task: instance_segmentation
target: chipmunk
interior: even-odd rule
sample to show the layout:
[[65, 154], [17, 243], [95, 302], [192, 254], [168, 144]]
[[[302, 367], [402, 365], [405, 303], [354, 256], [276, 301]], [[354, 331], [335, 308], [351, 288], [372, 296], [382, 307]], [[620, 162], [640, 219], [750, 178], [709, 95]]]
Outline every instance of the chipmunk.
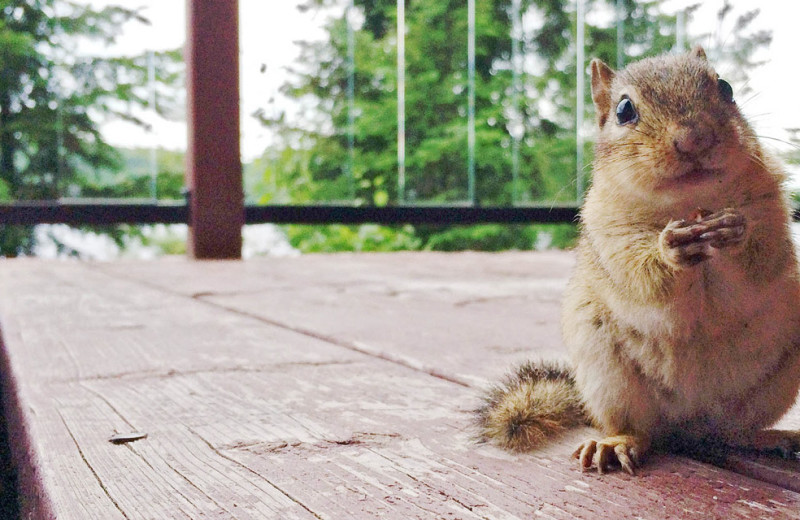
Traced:
[[577, 263], [563, 298], [562, 331], [572, 368], [531, 362], [489, 393], [478, 415], [482, 437], [512, 450], [532, 450], [563, 429], [588, 422], [607, 436], [600, 441], [586, 439], [573, 454], [584, 471], [595, 466], [600, 473], [619, 467], [632, 475], [650, 450], [678, 437], [702, 445], [707, 441], [749, 448], [795, 450], [800, 449], [800, 432], [768, 430], [794, 403], [800, 384], [800, 278], [789, 227], [790, 213], [781, 165], [765, 153], [734, 100], [732, 87], [713, 70], [700, 46], [688, 53], [643, 59], [618, 72], [596, 58], [591, 63], [591, 92], [597, 115], [597, 135], [592, 184], [582, 208]]

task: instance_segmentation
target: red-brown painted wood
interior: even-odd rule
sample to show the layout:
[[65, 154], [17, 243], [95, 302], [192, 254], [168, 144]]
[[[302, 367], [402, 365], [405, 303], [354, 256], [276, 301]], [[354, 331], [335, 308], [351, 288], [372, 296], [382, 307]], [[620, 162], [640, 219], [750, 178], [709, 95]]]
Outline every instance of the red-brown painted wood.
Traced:
[[[6, 362], [2, 381], [15, 392], [15, 459], [28, 461], [25, 518], [101, 519], [126, 518], [282, 518], [495, 519], [564, 518], [676, 519], [693, 518], [800, 518], [800, 494], [793, 491], [798, 465], [748, 460], [732, 471], [673, 456], [653, 456], [638, 475], [582, 473], [568, 454], [591, 430], [575, 430], [534, 455], [509, 454], [474, 441], [469, 412], [477, 403], [483, 381], [493, 378], [515, 359], [538, 355], [537, 345], [561, 345], [549, 322], [558, 313], [559, 287], [574, 263], [569, 253], [426, 254], [340, 255], [234, 262], [188, 262], [182, 259], [98, 264], [5, 261], [0, 272], [0, 319]], [[108, 442], [113, 433], [147, 432], [145, 439], [118, 445]], [[753, 473], [754, 465], [770, 468], [769, 475]], [[525, 352], [507, 346], [528, 344]]]
[[244, 223], [244, 203], [240, 147], [238, 21], [238, 0], [187, 0], [187, 39], [186, 43], [188, 148], [187, 153], [187, 182], [190, 192], [189, 255], [196, 259], [241, 258], [241, 229]]

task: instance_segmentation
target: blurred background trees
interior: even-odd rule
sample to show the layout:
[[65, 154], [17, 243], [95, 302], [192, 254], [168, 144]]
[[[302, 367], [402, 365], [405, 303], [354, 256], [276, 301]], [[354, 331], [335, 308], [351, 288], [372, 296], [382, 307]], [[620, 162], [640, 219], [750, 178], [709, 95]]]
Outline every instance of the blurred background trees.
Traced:
[[[576, 0], [482, 0], [475, 3], [474, 148], [469, 147], [470, 84], [467, 3], [462, 0], [405, 0], [404, 179], [398, 173], [398, 28], [396, 0], [298, 0], [298, 8], [312, 20], [325, 19], [322, 38], [297, 42], [298, 58], [288, 70], [268, 72], [286, 77], [278, 95], [252, 114], [274, 138], [261, 157], [244, 165], [246, 194], [249, 203], [313, 204], [335, 202], [382, 206], [392, 204], [451, 204], [512, 205], [577, 203], [581, 196], [577, 180], [577, 82], [587, 72], [576, 67]], [[134, 144], [122, 150], [107, 143], [100, 128], [112, 117], [147, 126], [137, 115], [142, 108], [166, 115], [182, 110], [183, 68], [181, 50], [131, 56], [109, 56], [100, 51], [130, 25], [149, 23], [136, 8], [113, 6], [98, 10], [72, 0], [0, 0], [0, 200], [33, 200], [87, 197], [182, 198], [183, 152], [160, 152], [153, 172], [152, 152]], [[747, 74], [758, 65], [753, 56], [770, 43], [771, 33], [755, 29], [758, 11], [736, 12], [726, 0], [720, 7], [716, 28], [706, 34], [683, 34], [696, 8], [668, 12], [662, 0], [586, 0], [585, 45], [587, 58], [598, 57], [615, 66], [645, 56], [684, 50], [700, 41], [719, 70], [729, 71], [738, 95], [747, 91]], [[448, 250], [470, 249], [493, 250], [569, 246], [576, 235], [575, 225], [446, 227], [442, 226], [286, 226], [285, 231], [291, 244], [303, 251], [427, 249]], [[34, 237], [31, 228], [0, 225], [0, 256], [24, 255], [32, 250]], [[582, 172], [588, 177], [593, 119], [589, 88], [580, 101], [586, 110]], [[138, 229], [128, 226], [110, 232], [120, 244]], [[474, 185], [468, 179], [469, 165], [474, 164]]]
[[[5, 0], [0, 3], [0, 187], [0, 200], [42, 200], [66, 197], [99, 196], [150, 197], [153, 192], [149, 182], [131, 169], [124, 153], [108, 144], [100, 130], [101, 124], [110, 117], [123, 118], [136, 124], [145, 125], [134, 114], [131, 107], [142, 107], [162, 111], [171, 110], [183, 83], [181, 50], [149, 55], [117, 57], [101, 56], [86, 49], [100, 49], [114, 41], [128, 23], [148, 23], [136, 10], [117, 6], [96, 10], [76, 2], [60, 0]], [[34, 243], [31, 227], [1, 225], [0, 230], [0, 254], [7, 256], [29, 253]], [[175, 182], [164, 178], [161, 183], [173, 191]], [[156, 98], [151, 91], [154, 84], [161, 84]], [[157, 71], [156, 77], [150, 77], [149, 70]]]
[[[361, 204], [418, 203], [456, 204], [468, 202], [468, 17], [466, 1], [405, 0], [405, 183], [398, 183], [397, 8], [396, 0], [354, 0], [349, 16], [346, 0], [307, 0], [299, 7], [316, 16], [330, 15], [324, 40], [298, 43], [301, 55], [280, 92], [287, 98], [313, 110], [287, 110], [268, 105], [254, 115], [280, 139], [258, 162], [257, 201], [264, 203], [297, 203], [351, 200]], [[576, 70], [576, 2], [564, 0], [483, 0], [475, 4], [475, 201], [483, 205], [575, 203], [580, 197], [576, 183], [577, 162], [576, 117], [577, 77], [586, 70]], [[735, 63], [735, 84], [744, 86], [756, 50], [770, 43], [770, 32], [751, 30], [758, 11], [736, 14], [727, 2], [718, 13], [719, 26], [733, 24], [724, 42], [710, 34], [688, 35], [679, 50], [678, 33], [686, 26], [696, 8], [685, 9], [682, 20], [664, 11], [663, 1], [587, 0], [585, 34], [586, 54], [618, 66], [618, 41], [625, 61], [667, 52], [687, 50], [693, 42], [702, 42], [715, 63]], [[569, 245], [576, 233], [567, 226], [487, 226], [450, 230], [422, 226], [412, 230], [422, 247], [436, 249], [485, 249], [530, 248], [541, 244]], [[586, 108], [585, 135], [591, 135], [593, 115], [588, 87], [581, 101]], [[291, 228], [289, 234], [295, 245], [305, 250], [307, 232]], [[591, 159], [591, 142], [585, 142], [583, 169], [587, 173]], [[339, 227], [330, 229], [333, 242], [342, 232]], [[314, 248], [319, 248], [321, 230], [315, 230]], [[624, 21], [619, 34], [616, 12]]]

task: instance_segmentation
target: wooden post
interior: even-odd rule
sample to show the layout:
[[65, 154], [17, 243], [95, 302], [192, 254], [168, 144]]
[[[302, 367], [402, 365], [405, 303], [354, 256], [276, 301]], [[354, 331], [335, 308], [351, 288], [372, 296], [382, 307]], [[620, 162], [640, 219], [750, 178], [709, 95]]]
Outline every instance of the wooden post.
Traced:
[[187, 39], [186, 43], [188, 143], [187, 150], [187, 183], [189, 190], [189, 233], [188, 254], [195, 259], [241, 259], [242, 236], [240, 231], [244, 223], [244, 202], [241, 161], [240, 156], [238, 34], [238, 0], [187, 0]]

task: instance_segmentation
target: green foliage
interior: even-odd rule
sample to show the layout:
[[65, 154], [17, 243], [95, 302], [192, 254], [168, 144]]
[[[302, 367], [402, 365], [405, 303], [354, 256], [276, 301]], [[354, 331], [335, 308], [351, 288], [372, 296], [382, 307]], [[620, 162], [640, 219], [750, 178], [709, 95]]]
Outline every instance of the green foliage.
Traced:
[[[300, 43], [300, 57], [281, 93], [317, 110], [293, 116], [272, 106], [254, 114], [280, 138], [251, 171], [261, 173], [260, 181], [249, 183], [260, 202], [301, 203], [351, 199], [360, 204], [382, 205], [402, 202], [461, 202], [467, 199], [467, 15], [465, 2], [405, 0], [406, 193], [398, 194], [396, 1], [392, 0], [353, 0], [360, 26], [355, 28], [354, 64], [349, 64], [346, 15], [332, 17], [325, 27], [327, 39]], [[477, 198], [481, 204], [501, 205], [575, 201], [577, 197], [575, 119], [578, 71], [574, 57], [576, 18], [574, 2], [563, 0], [521, 0], [523, 26], [520, 47], [528, 73], [514, 80], [512, 0], [488, 0], [476, 3], [475, 160]], [[436, 250], [529, 248], [549, 242], [554, 247], [567, 247], [575, 242], [576, 226], [568, 224], [554, 227], [534, 226], [417, 227], [413, 232], [423, 248]], [[622, 1], [624, 27], [622, 52], [628, 61], [676, 50], [676, 15], [665, 13], [663, 0]], [[718, 27], [728, 27], [725, 40], [697, 35], [714, 61], [744, 76], [755, 64], [752, 53], [770, 42], [770, 32], [751, 29], [757, 11], [735, 16], [727, 0], [718, 13]], [[617, 67], [617, 27], [612, 15], [618, 0], [588, 0], [587, 12], [597, 13], [585, 27], [586, 47], [591, 55]], [[304, 229], [303, 240], [292, 240], [303, 250], [360, 249], [358, 231], [344, 228]], [[347, 13], [341, 0], [307, 0], [300, 9], [328, 13]], [[589, 123], [593, 109], [588, 88], [583, 99]], [[586, 142], [584, 171], [588, 174], [593, 145]], [[354, 101], [347, 97], [352, 66]], [[687, 22], [698, 6], [687, 8]], [[522, 139], [515, 144], [511, 128]], [[513, 175], [516, 152], [519, 172]]]
[[[300, 42], [300, 55], [280, 92], [295, 103], [274, 102], [253, 114], [276, 136], [276, 143], [244, 171], [249, 202], [302, 203], [341, 201], [380, 206], [403, 202], [440, 203], [464, 202], [467, 197], [467, 17], [465, 1], [406, 0], [406, 174], [405, 193], [398, 193], [396, 0], [354, 0], [356, 25], [353, 73], [354, 101], [349, 101], [348, 27], [343, 16], [344, 0], [306, 0], [300, 8], [314, 13], [339, 13], [328, 20], [322, 41]], [[112, 43], [127, 23], [148, 23], [135, 9], [113, 6], [98, 10], [70, 0], [6, 0], [0, 3], [0, 196], [0, 200], [49, 199], [64, 197], [137, 197], [182, 198], [182, 154], [159, 151], [157, 177], [153, 186], [148, 150], [114, 150], [99, 132], [100, 123], [111, 116], [143, 125], [130, 107], [151, 108], [164, 115], [173, 112], [178, 101], [183, 72], [180, 50], [155, 55], [157, 95], [152, 105], [146, 56], [104, 57], [81, 55], [80, 42]], [[567, 0], [520, 0], [525, 24], [520, 43], [527, 73], [514, 76], [511, 0], [487, 0], [476, 3], [475, 159], [476, 197], [481, 205], [500, 205], [574, 201], [576, 160], [575, 118], [577, 69], [574, 61], [575, 3]], [[389, 227], [289, 226], [291, 243], [303, 251], [423, 249], [466, 249], [533, 248], [548, 241], [556, 247], [570, 246], [576, 234], [575, 226]], [[717, 17], [724, 39], [698, 34], [712, 60], [724, 64], [726, 76], [741, 85], [753, 65], [756, 50], [769, 44], [771, 33], [753, 29], [757, 11], [736, 15], [726, 0]], [[624, 0], [624, 54], [630, 59], [662, 53], [675, 47], [675, 15], [664, 13], [662, 0]], [[587, 0], [587, 11], [598, 14], [586, 28], [586, 46], [592, 55], [616, 64], [617, 34], [611, 13], [617, 0]], [[0, 226], [0, 255], [17, 255], [31, 250], [30, 228]], [[143, 236], [137, 228], [123, 227], [108, 232], [121, 244], [127, 235]], [[592, 113], [589, 89], [581, 103]], [[585, 158], [591, 157], [591, 143], [586, 143]], [[288, 105], [302, 110], [281, 110]]]
[[444, 227], [440, 226], [423, 226], [415, 228], [411, 226], [393, 227], [373, 225], [351, 226], [339, 225], [317, 226], [287, 226], [286, 231], [291, 245], [303, 253], [327, 253], [343, 251], [366, 252], [383, 252], [405, 250], [458, 251], [468, 250], [493, 252], [508, 250], [526, 250], [548, 248], [573, 248], [577, 239], [577, 226], [573, 224], [551, 224], [517, 225], [485, 224], [481, 225]]
[[[75, 194], [87, 198], [128, 198], [149, 199], [153, 197], [152, 158], [153, 151], [141, 148], [129, 149], [122, 148], [115, 151], [120, 155], [122, 167], [119, 171], [104, 169], [94, 170], [84, 169], [78, 172], [79, 191]], [[122, 224], [110, 226], [81, 226], [81, 230], [88, 233], [102, 234], [111, 238], [120, 249], [124, 250], [134, 241], [140, 242], [142, 246], [155, 246], [164, 254], [182, 254], [186, 252], [185, 238], [168, 234], [154, 235], [147, 232], [152, 226]], [[157, 150], [155, 154], [157, 173], [155, 191], [158, 200], [183, 200], [185, 153], [166, 150]], [[79, 252], [72, 250], [67, 244], [58, 244], [55, 237], [50, 237], [56, 244], [61, 254], [79, 257]], [[19, 250], [18, 254], [26, 254], [33, 245], [32, 241]]]
[[432, 235], [424, 247], [429, 250], [442, 251], [457, 251], [466, 249], [481, 251], [498, 251], [514, 249], [526, 250], [534, 248], [539, 231], [533, 226], [487, 224], [465, 227], [454, 227]]
[[[110, 6], [97, 10], [83, 4], [66, 0], [7, 0], [0, 3], [0, 179], [0, 197], [13, 200], [39, 200], [84, 195], [110, 196], [108, 186], [101, 189], [87, 177], [87, 172], [117, 172], [123, 167], [123, 160], [119, 153], [105, 141], [99, 130], [100, 123], [107, 117], [123, 118], [137, 124], [145, 124], [132, 115], [131, 107], [151, 107], [162, 113], [173, 111], [183, 71], [179, 51], [159, 53], [153, 57], [159, 87], [156, 106], [152, 107], [148, 79], [148, 60], [147, 56], [115, 57], [88, 56], [78, 52], [82, 42], [91, 41], [101, 44], [112, 44], [128, 22], [148, 23], [136, 10], [117, 6]], [[7, 256], [29, 252], [33, 241], [30, 229], [0, 226], [0, 254]], [[137, 189], [136, 181], [119, 181], [119, 189]]]
[[178, 236], [174, 236], [161, 239], [145, 241], [144, 244], [156, 246], [165, 255], [186, 255], [187, 251], [187, 247], [186, 240]]
[[8, 201], [12, 201], [13, 199], [12, 195], [11, 190], [7, 182], [0, 180], [0, 201], [6, 202]]
[[441, 230], [429, 230], [420, 234], [427, 235], [423, 249], [439, 251], [456, 251], [467, 250], [492, 252], [508, 250], [529, 250], [549, 248], [567, 249], [575, 246], [577, 237], [577, 225], [565, 223], [560, 224], [511, 225], [491, 224], [468, 226], [456, 226]]
[[0, 225], [0, 248], [1, 256], [10, 257], [14, 257], [30, 253], [33, 249], [35, 242], [33, 234], [33, 230], [31, 226], [10, 225]]
[[578, 233], [578, 226], [574, 224], [561, 223], [561, 224], [542, 225], [541, 227], [550, 235], [550, 243], [546, 245], [549, 247], [559, 249], [567, 249], [575, 247], [577, 244], [579, 234]]
[[294, 226], [287, 226], [287, 235], [292, 246], [305, 253], [325, 253], [341, 251], [372, 252], [381, 252], [403, 250], [416, 250], [421, 248], [421, 240], [415, 236], [411, 226], [396, 227], [396, 228], [374, 225], [351, 226], [341, 225], [315, 226]]
[[143, 246], [155, 247], [161, 254], [168, 255], [185, 255], [187, 251], [187, 246], [185, 238], [182, 234], [170, 230], [169, 226], [155, 225], [157, 226], [151, 226], [145, 229], [137, 229], [139, 238]]
[[[75, 196], [94, 198], [151, 198], [155, 195], [158, 200], [183, 200], [185, 153], [166, 150], [152, 150], [140, 148], [130, 149], [116, 149], [121, 159], [121, 166], [119, 170], [105, 169], [83, 169], [78, 172]], [[156, 184], [153, 186], [152, 162], [155, 157]]]

